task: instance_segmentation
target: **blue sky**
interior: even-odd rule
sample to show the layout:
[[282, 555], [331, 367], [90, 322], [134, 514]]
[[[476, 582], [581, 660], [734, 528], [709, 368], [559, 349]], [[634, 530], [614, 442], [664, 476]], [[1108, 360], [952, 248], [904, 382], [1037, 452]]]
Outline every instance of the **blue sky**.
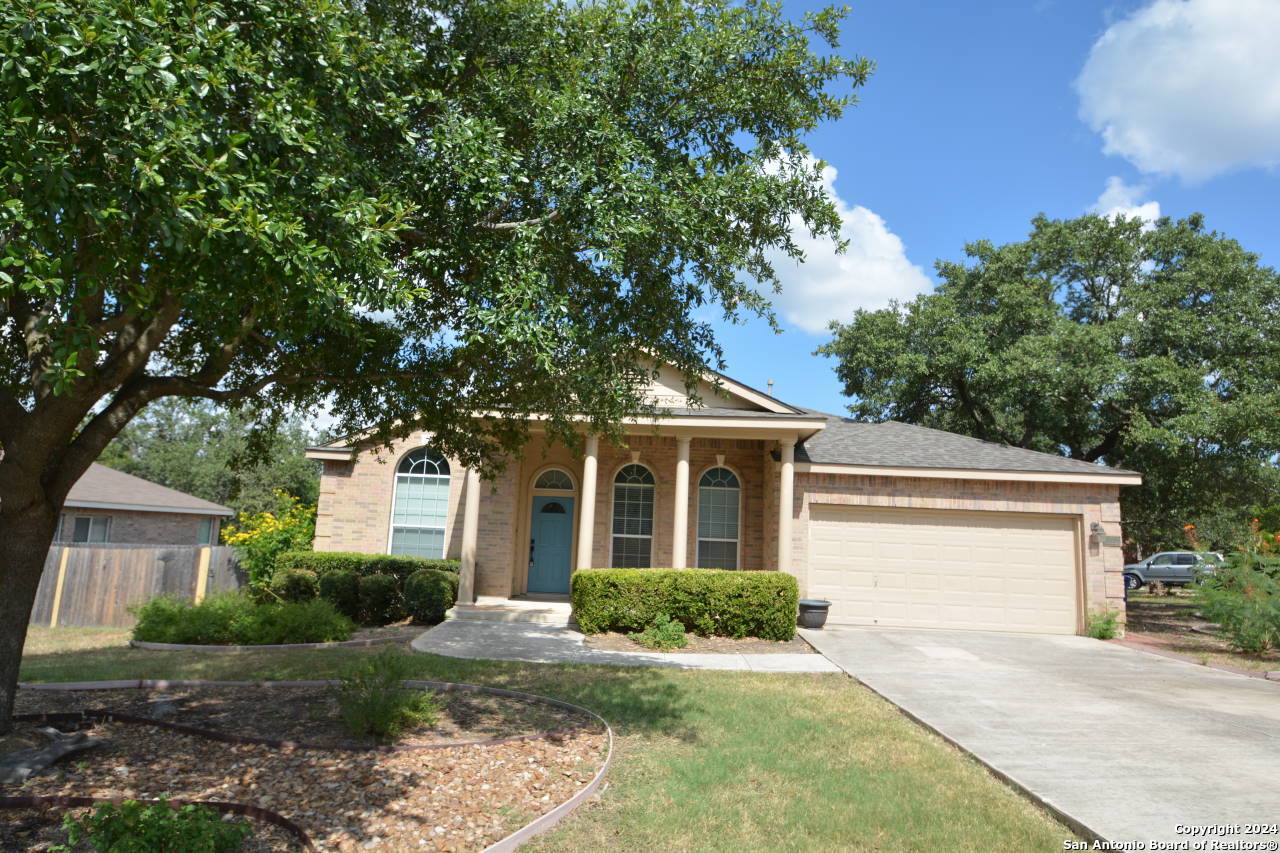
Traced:
[[[814, 155], [830, 163], [852, 250], [839, 258], [824, 244], [811, 244], [808, 265], [783, 269], [786, 291], [777, 303], [785, 332], [775, 337], [764, 323], [717, 327], [731, 377], [763, 389], [770, 378], [781, 400], [834, 412], [845, 412], [832, 361], [810, 354], [830, 337], [822, 330], [829, 319], [846, 319], [855, 307], [881, 308], [889, 296], [907, 298], [932, 284], [935, 258], [961, 259], [965, 242], [985, 238], [1004, 243], [1024, 238], [1035, 213], [1064, 218], [1095, 210], [1179, 217], [1202, 211], [1209, 227], [1232, 237], [1272, 266], [1280, 265], [1280, 96], [1280, 0], [987, 0], [963, 3], [940, 0], [855, 0], [844, 30], [843, 51], [874, 59], [878, 69], [847, 116], [809, 139]], [[793, 17], [820, 4], [787, 3]]]

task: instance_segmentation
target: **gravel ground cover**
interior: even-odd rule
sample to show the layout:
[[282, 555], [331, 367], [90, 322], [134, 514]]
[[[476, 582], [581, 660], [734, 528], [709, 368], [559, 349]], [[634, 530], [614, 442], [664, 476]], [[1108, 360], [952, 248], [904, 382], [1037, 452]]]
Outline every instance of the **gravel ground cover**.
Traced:
[[[766, 654], [780, 653], [791, 654], [817, 653], [799, 634], [788, 641], [775, 641], [750, 637], [737, 639], [724, 637], [702, 637], [692, 634], [686, 634], [687, 644], [685, 648], [664, 650], [673, 653]], [[643, 652], [650, 653], [654, 651], [637, 643], [624, 633], [613, 632], [585, 635], [584, 645], [589, 648], [619, 652]]]
[[[597, 724], [544, 738], [494, 744], [386, 752], [327, 749], [278, 749], [261, 745], [234, 745], [144, 724], [117, 722], [86, 723], [82, 728], [108, 744], [76, 755], [20, 786], [6, 786], [0, 794], [217, 800], [248, 803], [271, 809], [300, 825], [323, 851], [402, 850], [477, 851], [565, 801], [589, 782], [603, 760], [607, 738]], [[192, 688], [194, 706], [219, 698], [224, 704], [213, 718], [226, 724], [245, 725], [235, 733], [270, 738], [289, 731], [286, 717], [261, 711], [278, 704], [295, 709], [318, 697], [301, 688], [235, 688], [246, 700], [233, 706], [248, 716], [239, 720], [219, 688]], [[134, 693], [133, 701], [146, 703], [148, 691], [86, 691], [79, 693], [23, 690], [19, 695], [19, 712], [66, 711], [109, 704], [110, 694]], [[494, 737], [495, 728], [484, 720], [505, 720], [503, 731], [531, 728], [536, 719], [522, 711], [500, 713], [488, 706], [477, 710], [479, 731], [469, 732], [458, 722], [434, 742]], [[247, 729], [249, 720], [273, 720], [281, 726], [269, 734]], [[195, 726], [208, 723], [185, 714], [182, 705], [166, 720]], [[434, 738], [429, 732], [414, 732], [420, 744]], [[557, 720], [563, 724], [565, 712], [546, 708]], [[304, 731], [318, 720], [298, 720]], [[482, 697], [504, 703], [504, 697]]]

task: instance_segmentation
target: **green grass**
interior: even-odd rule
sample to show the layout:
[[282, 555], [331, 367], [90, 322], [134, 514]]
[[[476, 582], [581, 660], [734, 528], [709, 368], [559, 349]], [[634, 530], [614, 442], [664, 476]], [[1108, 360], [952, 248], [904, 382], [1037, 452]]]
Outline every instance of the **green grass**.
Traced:
[[[986, 772], [980, 765], [901, 715], [894, 707], [843, 675], [790, 675], [466, 661], [421, 654], [413, 659], [416, 677], [521, 689], [585, 705], [607, 718], [619, 736], [617, 759], [600, 800], [525, 848], [532, 851], [812, 851], [1058, 851], [1071, 833]], [[59, 630], [33, 628], [22, 678], [33, 681], [139, 678], [273, 679], [333, 677], [370, 652], [361, 649], [228, 653], [169, 653], [127, 649], [111, 638], [98, 648], [59, 651]]]

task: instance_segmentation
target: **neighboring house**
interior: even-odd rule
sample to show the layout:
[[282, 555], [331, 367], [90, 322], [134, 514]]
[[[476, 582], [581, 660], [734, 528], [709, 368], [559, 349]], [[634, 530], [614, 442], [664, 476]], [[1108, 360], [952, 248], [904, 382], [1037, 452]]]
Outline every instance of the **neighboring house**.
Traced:
[[70, 490], [55, 538], [56, 543], [171, 545], [217, 545], [222, 521], [234, 514], [231, 509], [111, 468], [95, 462]]
[[1074, 634], [1082, 630], [1090, 610], [1124, 607], [1118, 495], [1120, 487], [1142, 482], [1138, 474], [895, 422], [867, 424], [789, 405], [725, 377], [699, 388], [702, 406], [690, 409], [681, 375], [665, 369], [649, 392], [665, 413], [627, 424], [625, 447], [586, 435], [576, 448], [546, 444], [536, 421], [526, 451], [490, 483], [432, 449], [429, 434], [418, 435], [381, 454], [351, 438], [308, 449], [322, 468], [315, 549], [382, 552], [462, 559], [462, 602], [481, 595], [565, 594], [574, 569], [614, 566], [780, 570], [796, 575], [803, 596], [831, 599], [831, 623], [978, 629]]

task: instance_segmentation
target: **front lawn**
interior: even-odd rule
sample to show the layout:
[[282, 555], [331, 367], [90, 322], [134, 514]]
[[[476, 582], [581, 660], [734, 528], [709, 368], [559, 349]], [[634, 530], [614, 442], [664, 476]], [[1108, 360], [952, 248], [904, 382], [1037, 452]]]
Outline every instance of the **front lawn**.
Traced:
[[[895, 851], [1058, 851], [1071, 833], [986, 772], [979, 764], [907, 719], [879, 697], [842, 675], [794, 675], [468, 661], [418, 654], [415, 677], [514, 688], [578, 703], [601, 713], [619, 734], [618, 754], [601, 799], [525, 849], [533, 851], [793, 851], [854, 850]], [[58, 681], [139, 678], [244, 679], [318, 678], [337, 674], [371, 650], [353, 649], [229, 653], [155, 652], [125, 648], [120, 633], [103, 632], [101, 646], [87, 649], [83, 632], [32, 627], [23, 672], [24, 681]], [[75, 648], [60, 649], [65, 636]]]
[[1196, 615], [1193, 593], [1183, 590], [1174, 590], [1171, 595], [1157, 596], [1142, 592], [1130, 592], [1128, 597], [1126, 633], [1151, 642], [1168, 651], [1189, 656], [1203, 664], [1222, 664], [1257, 671], [1280, 671], [1280, 651], [1272, 651], [1262, 655], [1246, 654], [1233, 649], [1227, 641], [1193, 629], [1206, 623], [1204, 618]]

